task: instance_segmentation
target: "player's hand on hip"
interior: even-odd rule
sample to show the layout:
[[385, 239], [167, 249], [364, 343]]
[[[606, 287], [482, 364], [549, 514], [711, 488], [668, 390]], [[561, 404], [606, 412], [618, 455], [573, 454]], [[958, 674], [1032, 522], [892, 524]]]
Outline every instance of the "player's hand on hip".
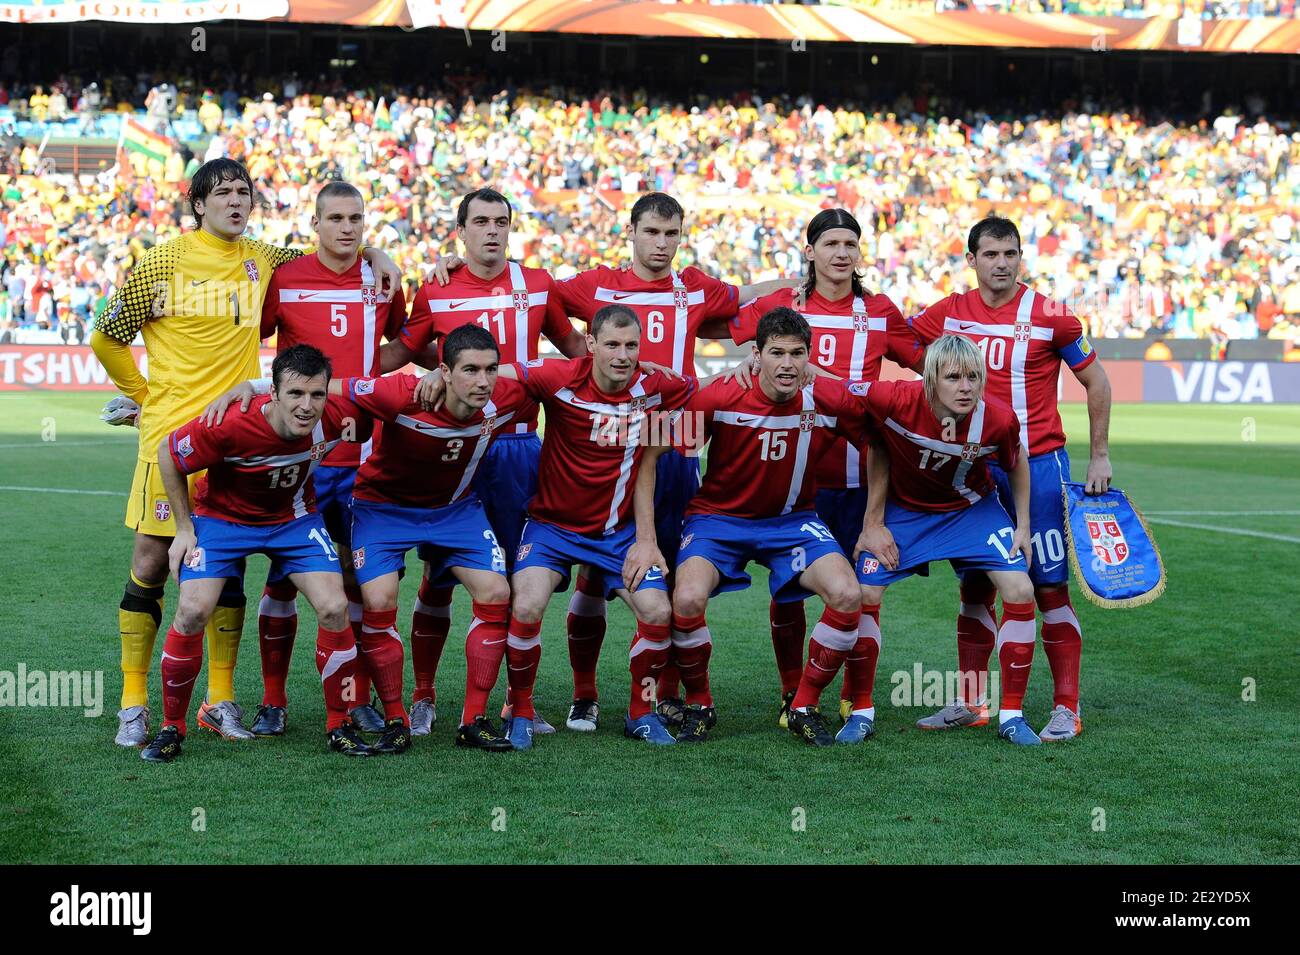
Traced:
[[666, 366], [654, 362], [644, 361], [640, 361], [639, 366], [644, 373], [653, 373], [657, 372], [669, 378], [676, 379], [684, 379], [683, 375]]
[[445, 383], [440, 369], [434, 369], [420, 379], [416, 387], [413, 397], [422, 407], [426, 411], [436, 411], [442, 406], [445, 390]]
[[255, 393], [251, 383], [244, 381], [232, 388], [220, 396], [208, 405], [201, 416], [204, 426], [213, 427], [222, 424], [227, 408], [236, 401], [240, 401], [240, 412], [246, 412]]
[[1032, 566], [1032, 551], [1028, 527], [1017, 527], [1013, 534], [1012, 542], [1009, 553], [1013, 558], [1018, 551], [1023, 555], [1027, 570]]
[[462, 267], [465, 263], [457, 254], [435, 259], [432, 272], [434, 278], [439, 286], [446, 286], [450, 281], [450, 273]]
[[189, 564], [193, 558], [197, 542], [195, 534], [191, 531], [178, 531], [169, 548], [168, 555], [170, 572], [173, 579], [179, 584], [179, 570], [183, 564]]
[[752, 388], [754, 375], [758, 372], [757, 363], [751, 358], [746, 358], [726, 372], [722, 380], [726, 382], [734, 381], [744, 389]]
[[651, 568], [665, 566], [665, 560], [656, 543], [648, 541], [637, 541], [629, 550], [623, 566], [623, 581], [629, 592], [635, 592]]
[[889, 570], [897, 570], [899, 559], [899, 552], [891, 532], [884, 524], [867, 525], [860, 534], [853, 552], [853, 558], [855, 565], [863, 553], [868, 553], [878, 560], [883, 568]]
[[119, 394], [107, 402], [100, 416], [103, 421], [112, 426], [138, 426], [138, 418], [140, 410], [140, 405], [130, 398]]
[[1088, 466], [1085, 493], [1089, 495], [1096, 495], [1104, 493], [1110, 489], [1112, 477], [1112, 468], [1108, 454], [1091, 457]]

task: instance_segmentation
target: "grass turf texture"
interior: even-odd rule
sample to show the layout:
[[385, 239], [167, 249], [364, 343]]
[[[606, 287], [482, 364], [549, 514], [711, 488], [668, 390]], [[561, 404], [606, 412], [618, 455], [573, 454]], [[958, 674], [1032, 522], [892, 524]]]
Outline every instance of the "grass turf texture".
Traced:
[[[0, 398], [0, 485], [110, 491], [112, 496], [0, 490], [8, 565], [0, 581], [0, 670], [103, 670], [105, 712], [94, 720], [71, 708], [0, 708], [0, 862], [322, 862], [1027, 862], [1296, 862], [1296, 622], [1287, 592], [1296, 543], [1152, 522], [1170, 574], [1167, 595], [1144, 609], [1103, 612], [1074, 595], [1085, 641], [1082, 706], [1087, 732], [1073, 743], [1025, 750], [999, 742], [991, 728], [927, 734], [912, 726], [929, 709], [892, 706], [892, 674], [955, 667], [956, 585], [946, 569], [896, 585], [886, 598], [877, 693], [877, 738], [861, 746], [814, 751], [775, 726], [777, 686], [768, 633], [765, 575], [756, 567], [756, 588], [712, 603], [713, 677], [720, 722], [709, 745], [659, 750], [622, 739], [631, 616], [614, 604], [599, 673], [604, 715], [599, 733], [540, 737], [532, 753], [488, 755], [451, 746], [463, 687], [467, 600], [458, 590], [451, 633], [439, 673], [439, 724], [405, 756], [353, 761], [324, 751], [322, 702], [312, 656], [316, 622], [303, 600], [290, 687], [290, 730], [283, 740], [235, 745], [194, 728], [180, 762], [157, 767], [112, 744], [120, 683], [116, 616], [132, 542], [120, 520], [134, 459], [134, 431], [106, 428], [95, 417], [106, 394], [35, 394]], [[1292, 407], [1117, 406], [1111, 448], [1118, 481], [1146, 511], [1291, 511], [1290, 515], [1171, 515], [1177, 521], [1300, 538], [1294, 477], [1300, 470], [1300, 418]], [[565, 595], [557, 595], [546, 618], [537, 698], [542, 713], [561, 726], [571, 689], [564, 633]], [[250, 607], [237, 677], [237, 692], [250, 714], [261, 697], [255, 611], [267, 564], [255, 557], [247, 579]], [[1040, 648], [1025, 708], [1031, 723], [1041, 728], [1051, 704], [1050, 673]], [[404, 581], [398, 626], [407, 631], [417, 574]], [[1067, 432], [1086, 436], [1086, 412], [1065, 408]], [[1071, 443], [1076, 480], [1086, 469], [1086, 442]], [[150, 681], [156, 722], [161, 716], [157, 660]], [[1245, 678], [1256, 681], [1257, 702], [1242, 701]], [[170, 584], [164, 628], [176, 604]]]

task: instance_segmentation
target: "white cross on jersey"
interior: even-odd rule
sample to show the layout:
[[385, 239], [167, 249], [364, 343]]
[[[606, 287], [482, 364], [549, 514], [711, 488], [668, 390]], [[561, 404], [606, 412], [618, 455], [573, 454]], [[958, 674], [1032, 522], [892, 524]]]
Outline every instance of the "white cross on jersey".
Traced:
[[[687, 339], [689, 330], [689, 307], [703, 305], [705, 298], [704, 290], [688, 291], [677, 271], [671, 270], [672, 291], [629, 291], [598, 286], [593, 296], [597, 302], [621, 304], [633, 308], [643, 321], [643, 335], [646, 342], [657, 345], [670, 335], [672, 344], [670, 368], [680, 374], [695, 374], [694, 357], [690, 368], [685, 368]], [[667, 327], [665, 310], [672, 309], [671, 326]]]

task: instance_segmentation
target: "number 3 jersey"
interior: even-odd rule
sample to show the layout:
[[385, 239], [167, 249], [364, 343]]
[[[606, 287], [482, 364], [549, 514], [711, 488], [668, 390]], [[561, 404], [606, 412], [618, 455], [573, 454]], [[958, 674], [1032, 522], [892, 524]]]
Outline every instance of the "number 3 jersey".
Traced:
[[687, 404], [684, 428], [702, 428], [701, 438], [709, 439], [708, 466], [700, 490], [690, 502], [686, 515], [710, 513], [742, 518], [761, 519], [812, 509], [817, 486], [815, 476], [816, 464], [841, 437], [861, 446], [868, 434], [866, 399], [851, 389], [860, 385], [821, 377], [785, 402], [773, 402], [756, 383], [747, 389], [734, 381], [714, 381]]
[[401, 374], [378, 378], [353, 378], [343, 382], [344, 394], [360, 408], [385, 422], [382, 441], [359, 469], [353, 489], [354, 499], [412, 507], [439, 508], [466, 498], [479, 465], [494, 437], [511, 430], [519, 420], [535, 420], [538, 408], [517, 382], [499, 377], [488, 403], [465, 419], [456, 418], [444, 407], [429, 413], [413, 400], [418, 377]]
[[[451, 273], [449, 285], [439, 286], [435, 280], [424, 283], [413, 300], [410, 316], [400, 333], [401, 341], [414, 352], [419, 352], [431, 342], [439, 340], [455, 328], [468, 324], [476, 324], [488, 330], [498, 342], [501, 363], [526, 363], [538, 359], [539, 337], [544, 334], [556, 346], [574, 330], [567, 316], [553, 278], [545, 270], [525, 267], [508, 260], [501, 273], [490, 279], [481, 279], [464, 266]], [[531, 416], [521, 415], [511, 421], [510, 433], [526, 433], [536, 430], [536, 410]]]
[[329, 397], [321, 419], [307, 436], [285, 440], [273, 428], [266, 415], [271, 396], [255, 396], [245, 413], [232, 404], [219, 426], [209, 427], [198, 418], [171, 433], [167, 442], [172, 459], [183, 475], [207, 469], [196, 483], [193, 512], [197, 515], [246, 525], [270, 525], [284, 523], [315, 511], [315, 493], [311, 476], [328, 452], [342, 440], [361, 440], [369, 433], [356, 407], [344, 399]]
[[903, 506], [920, 511], [956, 511], [973, 505], [995, 489], [987, 464], [991, 457], [1007, 473], [1015, 467], [1020, 447], [1020, 422], [1009, 407], [995, 398], [982, 399], [960, 422], [942, 422], [935, 414], [925, 394], [924, 382], [918, 380], [851, 384], [848, 389], [863, 393], [871, 416], [888, 449], [890, 457], [890, 496]]
[[958, 334], [973, 340], [983, 353], [988, 374], [987, 394], [1008, 404], [1019, 418], [1022, 441], [1033, 457], [1063, 448], [1066, 441], [1056, 401], [1062, 360], [1077, 373], [1097, 359], [1080, 321], [1062, 304], [1041, 296], [1021, 283], [1013, 300], [993, 310], [984, 304], [978, 289], [948, 296], [908, 321], [921, 344], [928, 345], [945, 333]]

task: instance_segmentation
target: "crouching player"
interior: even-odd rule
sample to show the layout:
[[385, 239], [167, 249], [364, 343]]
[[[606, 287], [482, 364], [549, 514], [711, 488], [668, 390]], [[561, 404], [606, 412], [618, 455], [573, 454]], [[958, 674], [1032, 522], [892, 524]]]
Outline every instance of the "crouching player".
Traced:
[[[349, 755], [369, 755], [371, 751], [348, 721], [346, 697], [352, 693], [357, 652], [349, 620], [338, 557], [315, 507], [312, 473], [325, 454], [343, 439], [358, 440], [356, 410], [345, 402], [327, 399], [331, 365], [319, 350], [301, 344], [278, 355], [272, 366], [272, 394], [254, 399], [247, 411], [228, 414], [220, 425], [209, 428], [200, 418], [172, 432], [158, 447], [158, 464], [176, 523], [176, 535], [169, 552], [170, 567], [180, 586], [180, 602], [165, 642], [161, 670], [164, 692], [164, 721], [160, 732], [143, 748], [143, 760], [168, 763], [180, 755], [193, 686], [202, 665], [203, 632], [227, 578], [239, 575], [238, 563], [251, 553], [265, 553], [307, 598], [318, 616], [317, 667], [321, 676], [327, 711], [327, 738], [330, 749]], [[208, 469], [196, 487], [193, 516], [187, 493], [187, 474]]]
[[673, 594], [672, 640], [687, 700], [678, 742], [704, 742], [716, 720], [707, 671], [712, 642], [704, 614], [710, 596], [750, 586], [746, 565], [753, 559], [769, 568], [769, 589], [775, 603], [800, 601], [813, 592], [822, 597], [826, 608], [813, 633], [809, 660], [796, 691], [789, 726], [801, 738], [820, 746], [832, 742], [817, 706], [821, 694], [858, 638], [859, 590], [851, 567], [830, 531], [813, 510], [815, 465], [841, 434], [839, 418], [865, 419], [863, 404], [841, 380], [825, 379], [803, 385], [811, 338], [808, 322], [795, 310], [779, 306], [759, 319], [753, 352], [758, 365], [757, 388], [730, 381], [717, 382], [702, 390], [686, 407], [701, 416], [701, 435], [710, 441], [708, 468], [700, 492], [691, 500], [683, 528]]
[[410, 725], [403, 707], [403, 648], [396, 626], [399, 578], [407, 551], [417, 546], [426, 562], [427, 580], [437, 588], [462, 583], [471, 595], [473, 616], [466, 639], [467, 681], [456, 745], [494, 751], [511, 751], [513, 744], [486, 719], [487, 704], [505, 655], [510, 596], [505, 556], [472, 484], [492, 442], [502, 433], [513, 433], [516, 422], [535, 420], [538, 408], [518, 382], [498, 376], [499, 349], [491, 332], [471, 323], [453, 329], [442, 341], [440, 371], [445, 388], [443, 405], [428, 413], [414, 400], [417, 377], [352, 378], [338, 384], [345, 396], [386, 424], [377, 450], [361, 465], [353, 491], [352, 561], [363, 598], [362, 649], [382, 700], [389, 730], [377, 748], [391, 742], [393, 752], [403, 752], [410, 744]]
[[[871, 691], [880, 645], [879, 613], [886, 586], [917, 573], [927, 575], [929, 561], [947, 559], [957, 573], [984, 570], [1001, 595], [1004, 613], [996, 638], [1002, 681], [999, 736], [1019, 745], [1039, 745], [1039, 737], [1022, 716], [1022, 705], [1034, 653], [1035, 605], [1030, 575], [1030, 472], [1016, 414], [1004, 402], [983, 398], [986, 370], [979, 349], [963, 336], [943, 335], [927, 349], [922, 381], [862, 383], [851, 386], [865, 394], [870, 415], [879, 427], [887, 454], [874, 444], [868, 462], [868, 504], [862, 534], [855, 552], [865, 617], [872, 619], [856, 651], [871, 655], [871, 680], [854, 680], [851, 715], [838, 736], [843, 742], [860, 742], [875, 731]], [[990, 459], [1010, 475], [1016, 511], [1014, 523], [1001, 503], [988, 468]], [[976, 673], [961, 674], [965, 698], [973, 702], [985, 689], [975, 686]]]

